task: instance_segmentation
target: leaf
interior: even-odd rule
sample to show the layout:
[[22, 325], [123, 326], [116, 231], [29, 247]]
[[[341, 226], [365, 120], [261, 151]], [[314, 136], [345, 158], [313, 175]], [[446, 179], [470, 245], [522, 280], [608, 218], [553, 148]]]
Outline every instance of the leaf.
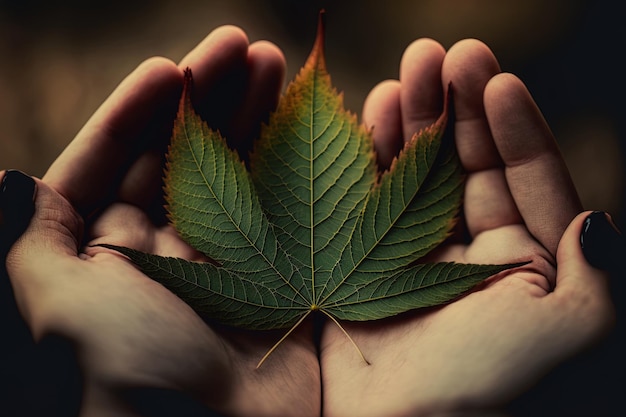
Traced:
[[394, 161], [389, 170], [378, 176], [371, 133], [357, 122], [356, 116], [344, 109], [342, 96], [333, 87], [325, 65], [323, 24], [320, 20], [316, 42], [308, 59], [296, 78], [290, 83], [251, 153], [249, 170], [221, 136], [200, 119], [191, 102], [192, 76], [189, 69], [185, 74], [185, 83], [167, 157], [165, 191], [170, 221], [183, 239], [215, 262], [200, 263], [149, 254], [118, 246], [102, 245], [128, 256], [142, 271], [174, 292], [198, 311], [226, 325], [258, 330], [294, 327], [315, 310], [333, 319], [357, 321], [383, 319], [409, 310], [449, 303], [492, 275], [524, 264], [482, 265], [418, 262], [449, 236], [457, 220], [465, 177], [453, 143], [443, 139], [447, 118], [447, 102], [438, 121], [414, 135]]

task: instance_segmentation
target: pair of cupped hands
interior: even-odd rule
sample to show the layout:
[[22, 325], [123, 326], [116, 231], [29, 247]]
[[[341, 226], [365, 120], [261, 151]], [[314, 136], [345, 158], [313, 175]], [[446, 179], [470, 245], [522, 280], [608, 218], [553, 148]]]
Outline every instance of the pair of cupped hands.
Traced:
[[191, 68], [194, 78], [194, 105], [206, 121], [241, 149], [249, 149], [263, 122], [275, 107], [284, 82], [286, 63], [280, 48], [266, 41], [250, 43], [242, 29], [227, 25], [216, 29], [177, 64], [165, 58], [147, 59], [120, 84], [37, 183], [36, 212], [28, 228], [7, 255], [7, 268], [20, 310], [37, 342], [52, 336], [70, 341], [83, 376], [81, 416], [136, 416], [126, 394], [144, 388], [185, 393], [190, 399], [222, 414], [232, 416], [431, 416], [499, 409], [560, 362], [590, 345], [607, 330], [613, 318], [605, 274], [586, 263], [578, 243], [585, 214], [550, 130], [524, 84], [512, 74], [501, 73], [498, 62], [486, 44], [468, 38], [447, 50], [432, 39], [418, 39], [407, 48], [400, 63], [399, 80], [385, 80], [372, 90], [363, 106], [362, 121], [373, 130], [379, 165], [384, 170], [407, 138], [439, 117], [448, 84], [453, 84], [454, 131], [457, 150], [467, 174], [461, 225], [457, 235], [435, 251], [432, 259], [468, 263], [504, 263], [528, 259], [533, 262], [447, 305], [375, 322], [342, 323], [371, 364], [365, 364], [338, 326], [326, 322], [315, 339], [310, 321], [291, 334], [258, 370], [254, 366], [284, 332], [251, 332], [208, 325], [174, 294], [141, 273], [123, 256], [93, 244], [109, 243], [163, 255], [199, 260], [203, 257], [182, 241], [166, 222], [162, 205], [163, 160], [182, 88], [184, 68]]

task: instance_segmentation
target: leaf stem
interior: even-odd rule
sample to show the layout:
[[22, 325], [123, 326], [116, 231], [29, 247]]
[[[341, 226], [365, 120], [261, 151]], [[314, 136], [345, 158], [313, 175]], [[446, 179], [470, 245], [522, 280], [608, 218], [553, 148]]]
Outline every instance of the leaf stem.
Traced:
[[371, 363], [367, 360], [362, 352], [356, 343], [348, 333], [338, 321], [329, 313], [325, 311], [320, 309], [321, 312], [323, 313], [328, 317], [335, 323], [348, 339], [352, 344], [358, 353], [361, 358], [367, 365], [371, 365]]
[[306, 318], [313, 310], [309, 310], [282, 336], [278, 342], [274, 344], [258, 363], [255, 369], [259, 369], [265, 361], [277, 348]]

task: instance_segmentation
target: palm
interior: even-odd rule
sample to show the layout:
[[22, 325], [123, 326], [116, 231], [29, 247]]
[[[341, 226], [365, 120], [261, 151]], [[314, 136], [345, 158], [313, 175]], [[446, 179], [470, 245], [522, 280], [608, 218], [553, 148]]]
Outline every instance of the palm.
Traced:
[[[430, 410], [452, 411], [461, 404], [467, 410], [466, 402], [479, 397], [483, 403], [473, 403], [472, 407], [491, 407], [505, 402], [530, 382], [545, 365], [532, 360], [536, 352], [518, 348], [516, 341], [524, 340], [526, 334], [537, 334], [539, 322], [549, 331], [554, 325], [545, 322], [540, 299], [548, 293], [549, 280], [543, 275], [529, 268], [506, 275], [506, 280], [493, 279], [482, 288], [448, 305], [410, 313], [382, 322], [346, 324], [345, 328], [370, 362], [369, 366], [363, 363], [343, 334], [332, 324], [325, 329], [322, 350], [323, 383], [327, 410], [333, 410], [329, 415], [350, 415], [358, 410], [357, 414], [363, 416], [427, 415]], [[460, 262], [499, 262], [499, 258], [510, 260], [534, 258], [535, 262], [542, 263], [531, 252], [523, 253], [505, 250], [495, 254], [491, 242], [512, 242], [509, 230], [496, 230], [484, 236], [490, 242], [487, 246], [476, 242], [468, 247], [451, 246], [442, 250], [439, 256]], [[537, 368], [512, 369], [523, 363], [533, 363]], [[511, 381], [511, 374], [516, 375], [517, 380], [507, 385], [501, 381]]]

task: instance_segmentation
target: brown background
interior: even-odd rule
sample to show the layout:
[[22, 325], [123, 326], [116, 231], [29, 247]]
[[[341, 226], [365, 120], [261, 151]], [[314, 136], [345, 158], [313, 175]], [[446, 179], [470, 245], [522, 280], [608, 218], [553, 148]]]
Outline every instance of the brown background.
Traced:
[[[503, 70], [518, 74], [527, 84], [556, 135], [586, 209], [608, 210], [626, 228], [624, 157], [626, 152], [623, 55], [626, 50], [625, 17], [622, 1], [544, 0], [473, 0], [323, 1], [239, 0], [72, 1], [0, 0], [0, 169], [17, 168], [39, 177], [116, 85], [141, 61], [156, 54], [178, 60], [217, 25], [234, 24], [245, 29], [251, 40], [268, 39], [282, 47], [288, 60], [288, 81], [303, 62], [313, 41], [318, 10], [327, 9], [327, 61], [335, 85], [345, 93], [347, 107], [359, 113], [366, 93], [380, 80], [397, 77], [399, 60], [405, 47], [417, 37], [433, 37], [447, 48], [460, 39], [474, 37], [486, 41], [500, 60]], [[511, 407], [515, 416], [614, 416], [626, 391], [624, 325], [621, 318], [618, 327], [608, 341], [592, 352], [552, 373], [545, 381]], [[626, 276], [615, 276], [614, 283], [620, 314], [624, 309]]]

